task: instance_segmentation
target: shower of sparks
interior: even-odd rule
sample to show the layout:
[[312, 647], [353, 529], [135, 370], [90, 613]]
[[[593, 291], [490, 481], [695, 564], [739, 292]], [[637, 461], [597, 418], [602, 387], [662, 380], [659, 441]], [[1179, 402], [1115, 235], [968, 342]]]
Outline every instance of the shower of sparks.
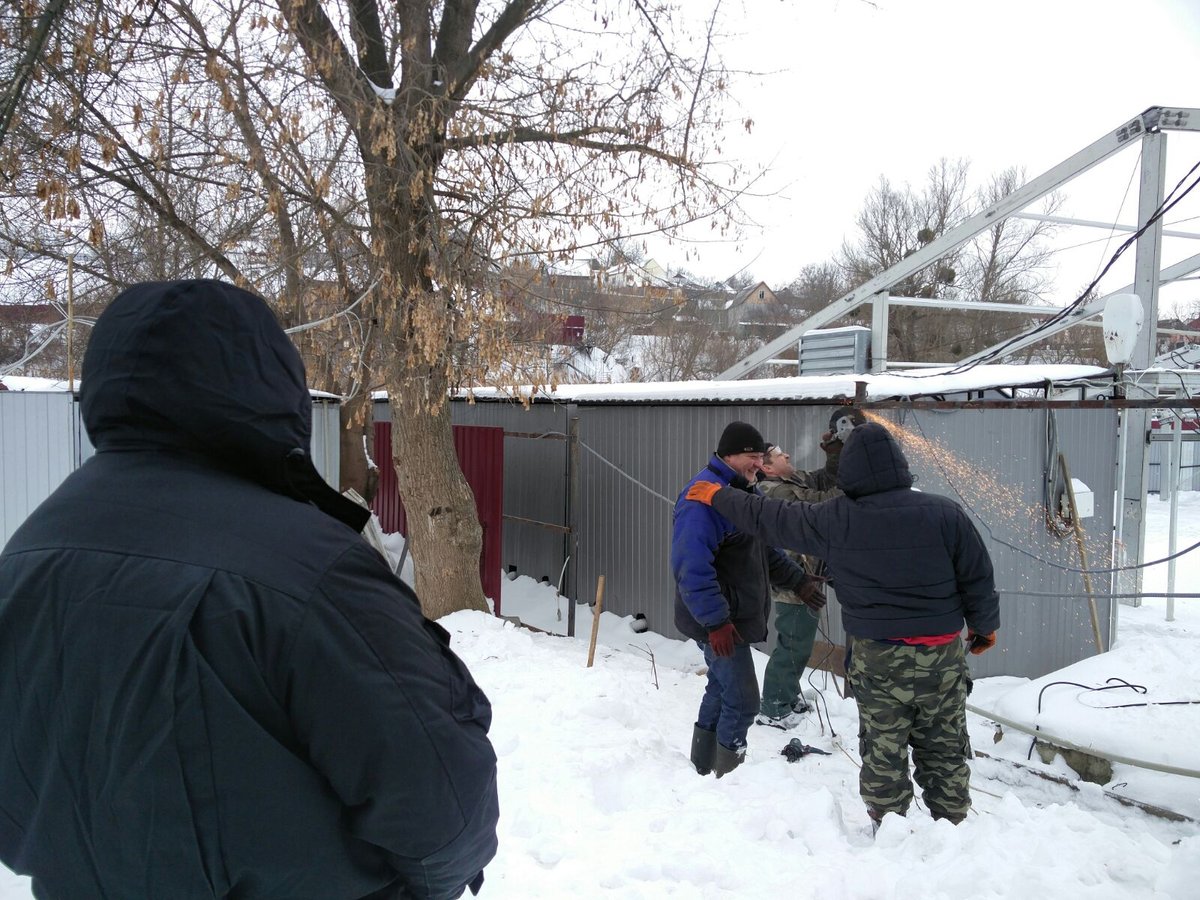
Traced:
[[[1071, 526], [1056, 516], [1053, 520], [1055, 534], [1061, 539], [1057, 548], [1042, 537], [1050, 528], [1042, 503], [1030, 503], [1022, 486], [1003, 482], [995, 473], [962, 459], [938, 440], [864, 410], [868, 419], [884, 426], [897, 439], [909, 460], [925, 468], [939, 473], [962, 504], [990, 535], [1037, 557], [1063, 566], [1084, 568]], [[1048, 568], [1047, 563], [1015, 552], [1011, 558], [1015, 564], [1006, 577], [1017, 581], [999, 585], [1006, 593], [1019, 594], [1025, 591], [1046, 591], [1048, 580], [1038, 577]], [[1109, 549], [1084, 533], [1088, 568], [1108, 568]], [[1106, 573], [1092, 576], [1093, 591], [1107, 592], [1110, 583]], [[1067, 602], [1077, 615], [1087, 618], [1086, 601], [1068, 598]], [[1065, 590], [1070, 593], [1085, 593], [1081, 573], [1070, 573], [1075, 586]], [[1054, 598], [1032, 597], [1033, 601], [1049, 601]]]

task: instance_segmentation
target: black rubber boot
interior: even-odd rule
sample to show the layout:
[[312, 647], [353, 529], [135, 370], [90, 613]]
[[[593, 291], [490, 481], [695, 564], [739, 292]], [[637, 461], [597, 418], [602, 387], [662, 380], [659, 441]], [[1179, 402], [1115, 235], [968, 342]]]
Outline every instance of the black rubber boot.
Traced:
[[696, 724], [693, 731], [690, 759], [698, 774], [707, 775], [712, 771], [717, 742], [715, 732], [704, 729]]
[[736, 750], [732, 750], [717, 742], [713, 764], [717, 779], [737, 768], [744, 761], [745, 751], [745, 746]]

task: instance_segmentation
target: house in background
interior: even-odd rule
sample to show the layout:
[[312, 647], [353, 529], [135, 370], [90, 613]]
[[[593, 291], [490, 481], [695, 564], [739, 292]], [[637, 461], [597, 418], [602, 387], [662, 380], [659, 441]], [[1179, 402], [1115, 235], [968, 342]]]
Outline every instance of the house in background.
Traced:
[[777, 311], [783, 309], [778, 296], [764, 281], [759, 281], [738, 290], [722, 284], [707, 288], [694, 287], [685, 289], [688, 300], [688, 307], [697, 319], [722, 328], [734, 329], [743, 324], [777, 317]]

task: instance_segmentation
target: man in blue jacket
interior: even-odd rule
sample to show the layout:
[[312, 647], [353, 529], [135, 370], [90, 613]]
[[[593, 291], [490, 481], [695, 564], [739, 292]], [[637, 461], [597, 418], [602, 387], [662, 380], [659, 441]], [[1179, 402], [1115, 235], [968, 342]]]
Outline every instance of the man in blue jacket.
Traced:
[[708, 666], [707, 685], [693, 730], [691, 761], [702, 776], [713, 770], [718, 778], [737, 767], [744, 758], [747, 732], [759, 708], [759, 690], [749, 644], [766, 640], [771, 603], [771, 585], [796, 592], [818, 608], [825, 603], [817, 582], [809, 579], [801, 566], [750, 534], [738, 531], [727, 519], [709, 507], [685, 498], [691, 486], [704, 482], [716, 488], [732, 484], [746, 493], [761, 467], [766, 446], [760, 432], [745, 422], [733, 422], [724, 429], [713, 457], [680, 494], [675, 507], [670, 559], [676, 586], [675, 625], [683, 634], [699, 643]]
[[93, 898], [296, 900], [452, 898], [478, 888], [497, 846], [496, 758], [488, 738], [491, 709], [439, 625], [423, 618], [416, 598], [358, 533], [370, 515], [323, 483], [310, 461], [311, 401], [299, 355], [263, 300], [229, 284], [203, 280], [135, 285], [118, 296], [96, 322], [83, 364], [80, 408], [96, 452], [15, 532], [0, 561], [0, 861], [31, 878], [41, 900]]
[[968, 650], [978, 655], [993, 646], [1000, 620], [991, 560], [973, 524], [959, 505], [946, 497], [910, 490], [913, 480], [899, 445], [884, 426], [870, 421], [849, 431], [840, 459], [836, 481], [844, 495], [816, 504], [768, 499], [712, 484], [693, 486], [685, 496], [711, 507], [738, 527], [773, 544], [824, 558], [842, 609], [843, 626], [853, 644], [850, 678], [859, 707], [861, 756], [860, 793], [875, 824], [890, 811], [904, 816], [914, 795], [908, 773], [909, 747], [915, 760], [915, 775], [932, 816], [959, 823], [970, 809], [966, 699], [970, 685], [960, 633], [966, 624]]

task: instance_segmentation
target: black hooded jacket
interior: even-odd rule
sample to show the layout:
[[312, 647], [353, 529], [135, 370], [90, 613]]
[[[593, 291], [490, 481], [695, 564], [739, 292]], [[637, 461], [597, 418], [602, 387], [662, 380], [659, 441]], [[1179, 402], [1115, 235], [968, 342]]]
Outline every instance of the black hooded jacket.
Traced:
[[816, 504], [769, 499], [725, 488], [713, 496], [712, 507], [739, 527], [771, 544], [824, 558], [842, 611], [843, 626], [848, 634], [862, 638], [891, 639], [949, 634], [961, 630], [964, 622], [977, 633], [989, 633], [999, 628], [999, 609], [990, 557], [972, 522], [957, 503], [942, 496], [910, 490], [913, 480], [901, 449], [884, 426], [868, 422], [851, 432], [841, 455], [836, 484], [845, 494]]
[[307, 458], [312, 406], [299, 356], [261, 299], [219, 281], [140, 284], [119, 295], [96, 324], [82, 370], [81, 412], [97, 452], [27, 519], [0, 556], [0, 860], [17, 872], [31, 874], [39, 899], [268, 898], [454, 897], [475, 881], [496, 851], [496, 759], [487, 736], [491, 708], [437, 624], [424, 620], [415, 597], [356, 532], [363, 515], [320, 481]]

